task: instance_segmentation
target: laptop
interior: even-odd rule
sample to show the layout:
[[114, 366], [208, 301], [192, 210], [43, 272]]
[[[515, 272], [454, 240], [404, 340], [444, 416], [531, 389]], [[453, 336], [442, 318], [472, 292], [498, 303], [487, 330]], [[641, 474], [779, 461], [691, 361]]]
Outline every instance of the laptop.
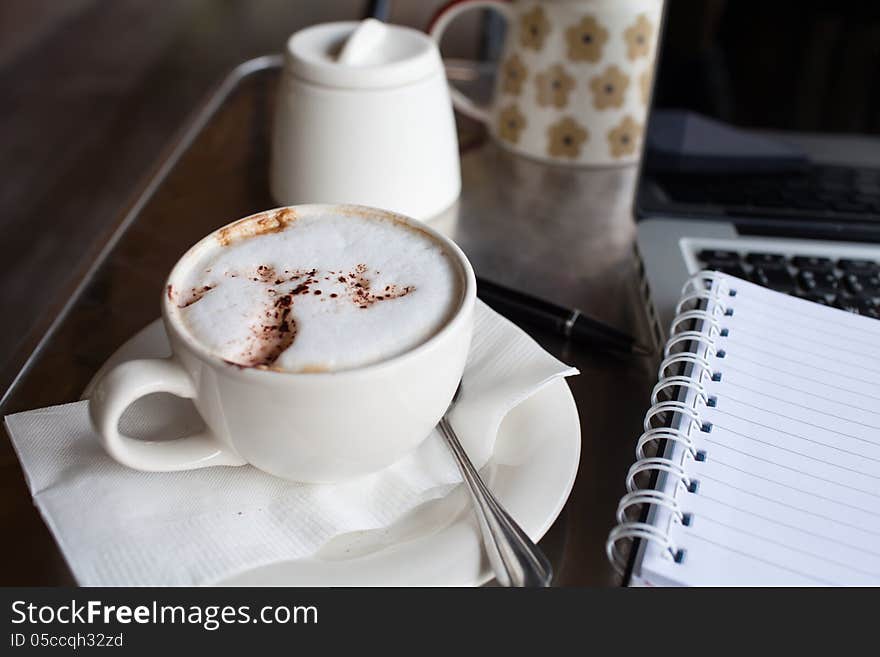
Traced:
[[751, 280], [773, 289], [880, 319], [880, 41], [880, 4], [850, 1], [706, 2], [699, 0], [666, 0], [663, 30], [633, 208], [637, 224], [637, 253], [655, 339], [662, 344], [684, 281], [700, 269], [718, 270]]

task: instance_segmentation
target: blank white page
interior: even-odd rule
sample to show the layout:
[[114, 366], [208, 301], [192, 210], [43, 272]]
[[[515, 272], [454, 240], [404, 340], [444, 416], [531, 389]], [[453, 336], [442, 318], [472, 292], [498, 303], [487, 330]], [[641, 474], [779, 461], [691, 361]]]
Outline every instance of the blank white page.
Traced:
[[701, 380], [714, 407], [692, 394], [687, 398], [701, 418], [702, 428], [682, 424], [706, 459], [699, 462], [677, 448], [666, 455], [680, 461], [698, 488], [693, 492], [671, 479], [663, 485], [689, 517], [688, 526], [654, 514], [654, 521], [663, 521], [671, 543], [684, 554], [678, 563], [657, 547], [645, 549], [638, 574], [643, 583], [675, 583], [689, 585], [880, 585], [880, 321], [801, 300], [729, 276], [725, 279], [734, 296], [719, 290], [718, 302], [710, 301], [708, 310], [716, 311], [721, 334], [712, 337], [717, 353], [702, 348], [714, 375]]

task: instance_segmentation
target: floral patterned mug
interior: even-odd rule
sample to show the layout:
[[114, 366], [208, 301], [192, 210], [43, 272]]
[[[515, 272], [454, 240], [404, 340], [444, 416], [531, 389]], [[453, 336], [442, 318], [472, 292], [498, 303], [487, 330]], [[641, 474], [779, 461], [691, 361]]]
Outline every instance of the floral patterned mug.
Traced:
[[599, 166], [632, 163], [638, 161], [650, 91], [663, 0], [515, 0], [509, 3], [496, 0], [455, 0], [440, 10], [429, 32], [438, 43], [452, 20], [469, 9], [495, 9], [507, 19], [508, 27], [500, 61], [493, 103], [483, 108], [457, 90], [451, 89], [453, 103], [460, 112], [485, 123], [499, 143], [517, 153], [550, 162], [576, 165]]

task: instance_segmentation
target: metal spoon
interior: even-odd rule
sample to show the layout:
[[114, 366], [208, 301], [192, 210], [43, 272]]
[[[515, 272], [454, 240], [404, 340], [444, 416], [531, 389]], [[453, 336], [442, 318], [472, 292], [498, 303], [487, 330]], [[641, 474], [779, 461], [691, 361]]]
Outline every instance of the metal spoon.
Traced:
[[502, 586], [525, 587], [548, 587], [552, 580], [552, 567], [547, 558], [503, 508], [487, 488], [462, 447], [448, 419], [449, 414], [460, 396], [461, 387], [460, 383], [446, 413], [438, 424], [438, 429], [446, 441], [456, 460], [464, 481], [467, 485], [479, 523], [483, 542], [496, 578]]

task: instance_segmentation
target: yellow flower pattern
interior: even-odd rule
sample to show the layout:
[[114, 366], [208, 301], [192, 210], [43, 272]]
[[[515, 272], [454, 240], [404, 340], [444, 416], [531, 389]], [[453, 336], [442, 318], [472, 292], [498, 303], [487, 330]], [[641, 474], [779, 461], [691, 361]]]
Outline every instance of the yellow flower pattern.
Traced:
[[640, 57], [646, 57], [650, 52], [652, 44], [654, 32], [654, 28], [653, 24], [644, 14], [640, 14], [637, 18], [634, 24], [624, 30], [624, 36], [627, 46], [627, 55], [630, 60], [634, 60]]
[[571, 117], [565, 117], [548, 127], [548, 154], [553, 157], [571, 159], [577, 158], [581, 152], [582, 146], [589, 138], [588, 130]]
[[498, 134], [500, 138], [514, 144], [518, 143], [522, 131], [526, 125], [526, 118], [516, 105], [510, 105], [500, 112], [498, 118]]
[[573, 164], [606, 163], [617, 160], [630, 161], [636, 157], [644, 137], [645, 112], [650, 100], [659, 16], [655, 10], [629, 12], [617, 7], [606, 11], [604, 5], [552, 3], [533, 0], [514, 3], [509, 40], [498, 68], [497, 99], [500, 104], [494, 111], [493, 133], [503, 143], [515, 146], [516, 151]]
[[544, 11], [540, 6], [536, 6], [531, 11], [521, 14], [519, 22], [519, 32], [520, 42], [523, 47], [539, 51], [544, 47], [544, 43], [551, 30], [551, 25]]
[[565, 33], [567, 44], [567, 56], [574, 61], [598, 62], [601, 58], [604, 45], [608, 39], [608, 31], [592, 16], [586, 16], [578, 23], [569, 27]]
[[537, 98], [538, 104], [543, 107], [552, 106], [562, 108], [568, 104], [569, 94], [575, 86], [575, 79], [567, 73], [561, 65], [557, 64], [536, 76]]
[[589, 84], [593, 94], [593, 105], [600, 110], [612, 107], [620, 108], [624, 102], [626, 90], [629, 84], [629, 77], [619, 68], [615, 65], [610, 65], [603, 73], [592, 78]]
[[635, 153], [640, 138], [642, 133], [642, 126], [637, 123], [631, 116], [627, 115], [623, 119], [619, 124], [608, 132], [609, 151], [614, 158], [620, 158]]
[[528, 74], [528, 70], [518, 55], [514, 53], [507, 59], [502, 68], [502, 80], [501, 87], [503, 92], [514, 95], [519, 95], [523, 84]]

